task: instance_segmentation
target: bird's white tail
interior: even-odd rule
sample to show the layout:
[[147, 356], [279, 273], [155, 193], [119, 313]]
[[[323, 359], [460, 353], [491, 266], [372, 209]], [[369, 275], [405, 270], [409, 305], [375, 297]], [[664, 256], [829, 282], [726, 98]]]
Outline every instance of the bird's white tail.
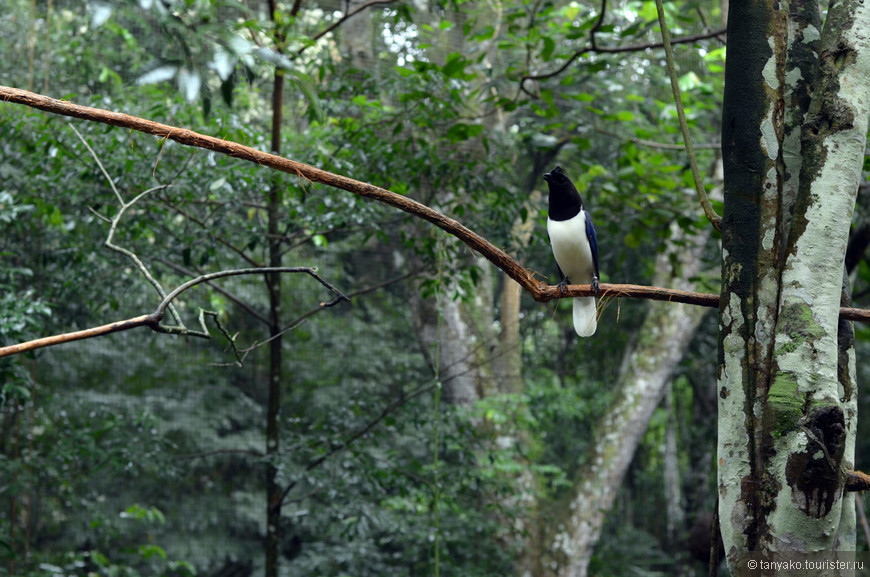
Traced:
[[583, 298], [577, 298], [573, 299], [573, 322], [576, 333], [581, 337], [587, 337], [591, 336], [595, 333], [597, 326], [597, 315], [596, 302], [594, 297], [585, 297]]

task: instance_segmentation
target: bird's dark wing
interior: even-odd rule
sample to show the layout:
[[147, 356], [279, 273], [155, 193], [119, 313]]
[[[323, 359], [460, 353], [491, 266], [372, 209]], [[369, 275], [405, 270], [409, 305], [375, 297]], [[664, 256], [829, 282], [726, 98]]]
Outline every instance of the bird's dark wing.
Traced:
[[586, 224], [586, 235], [589, 242], [591, 252], [594, 265], [594, 273], [596, 278], [599, 278], [599, 262], [597, 240], [595, 229], [590, 215], [587, 211], [585, 220]]

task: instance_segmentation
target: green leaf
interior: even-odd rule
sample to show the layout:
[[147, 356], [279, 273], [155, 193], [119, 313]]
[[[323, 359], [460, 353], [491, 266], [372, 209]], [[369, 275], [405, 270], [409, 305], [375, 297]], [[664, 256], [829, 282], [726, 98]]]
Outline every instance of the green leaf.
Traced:
[[493, 37], [495, 30], [494, 26], [488, 25], [483, 28], [478, 32], [471, 36], [470, 40], [478, 41], [487, 40]]
[[447, 133], [447, 138], [452, 141], [455, 142], [463, 141], [475, 137], [481, 133], [483, 129], [483, 125], [471, 125], [462, 123], [458, 123], [450, 127]]
[[52, 211], [48, 216], [48, 224], [54, 227], [61, 227], [63, 224], [63, 218], [62, 214], [57, 206], [54, 206]]
[[543, 101], [552, 106], [554, 103], [554, 94], [551, 90], [543, 89], [540, 94]]
[[139, 551], [140, 555], [145, 559], [149, 559], [156, 556], [162, 558], [160, 559], [166, 560], [167, 556], [164, 550], [160, 547], [156, 545], [151, 544], [149, 545], [144, 545], [140, 546]]
[[546, 35], [543, 39], [544, 46], [541, 53], [541, 56], [544, 61], [548, 61], [550, 60], [555, 49], [556, 45], [555, 41]]
[[626, 234], [624, 239], [627, 247], [631, 249], [636, 249], [640, 247], [641, 243], [640, 238], [636, 236], [632, 233]]
[[656, 22], [658, 19], [658, 15], [655, 3], [651, 0], [646, 0], [648, 1], [643, 2], [642, 8], [639, 10], [638, 14], [640, 18], [648, 22]]
[[453, 52], [447, 57], [447, 61], [442, 70], [444, 75], [451, 78], [460, 78], [464, 75], [464, 70], [468, 63], [468, 61], [464, 56], [457, 52]]
[[322, 123], [324, 119], [322, 107], [315, 88], [315, 83], [311, 77], [303, 73], [296, 70], [286, 71], [287, 75], [307, 100], [312, 114], [317, 121]]
[[700, 78], [693, 72], [690, 72], [679, 78], [678, 84], [681, 91], [688, 91], [698, 86], [702, 83]]

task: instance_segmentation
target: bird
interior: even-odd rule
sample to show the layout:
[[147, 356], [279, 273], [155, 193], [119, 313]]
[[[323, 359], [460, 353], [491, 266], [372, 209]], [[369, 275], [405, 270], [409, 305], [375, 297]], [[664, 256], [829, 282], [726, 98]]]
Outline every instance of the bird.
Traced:
[[[556, 166], [552, 171], [543, 175], [549, 189], [547, 232], [560, 276], [560, 291], [570, 283], [581, 284], [591, 283], [595, 295], [599, 290], [599, 265], [597, 237], [590, 214], [585, 208], [579, 193], [562, 166]], [[597, 326], [597, 311], [595, 297], [578, 297], [573, 299], [573, 323], [576, 333], [581, 337], [589, 337], [595, 333]]]

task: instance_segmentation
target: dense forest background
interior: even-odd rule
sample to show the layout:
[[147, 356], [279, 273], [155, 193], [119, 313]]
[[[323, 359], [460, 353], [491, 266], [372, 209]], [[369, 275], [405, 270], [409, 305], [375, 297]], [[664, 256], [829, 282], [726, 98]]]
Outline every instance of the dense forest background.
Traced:
[[[202, 273], [261, 266], [309, 267], [351, 300], [323, 308], [335, 295], [306, 274], [236, 276], [199, 286], [179, 299], [171, 321], [197, 331], [201, 310], [211, 339], [138, 330], [0, 359], [0, 570], [12, 575], [313, 575], [328, 576], [557, 574], [578, 553], [559, 541], [567, 502], [601, 476], [589, 479], [601, 447], [620, 446], [628, 456], [595, 534], [588, 572], [604, 576], [705, 573], [716, 480], [716, 314], [697, 307], [602, 298], [598, 332], [587, 340], [573, 334], [569, 298], [540, 305], [454, 238], [394, 208], [235, 159], [133, 132], [0, 103], [0, 346], [150, 313], [167, 291]], [[576, 183], [598, 228], [602, 280], [719, 293], [719, 240], [699, 207], [679, 132], [654, 1], [355, 2], [104, 2], [7, 0], [0, 8], [0, 83], [224, 138], [408, 195], [461, 221], [552, 283], [558, 280], [546, 236], [545, 172], [560, 163]], [[716, 203], [721, 178], [718, 145], [725, 51], [723, 8], [715, 1], [667, 2], [682, 96], [707, 188]], [[870, 268], [863, 253], [870, 238], [870, 189], [861, 185], [847, 261], [856, 307], [870, 307]], [[644, 418], [614, 424], [613, 409], [636, 381], [660, 382]], [[859, 382], [866, 382], [869, 331], [856, 325]], [[870, 450], [859, 431], [857, 469]], [[670, 314], [686, 317], [669, 333]]]

